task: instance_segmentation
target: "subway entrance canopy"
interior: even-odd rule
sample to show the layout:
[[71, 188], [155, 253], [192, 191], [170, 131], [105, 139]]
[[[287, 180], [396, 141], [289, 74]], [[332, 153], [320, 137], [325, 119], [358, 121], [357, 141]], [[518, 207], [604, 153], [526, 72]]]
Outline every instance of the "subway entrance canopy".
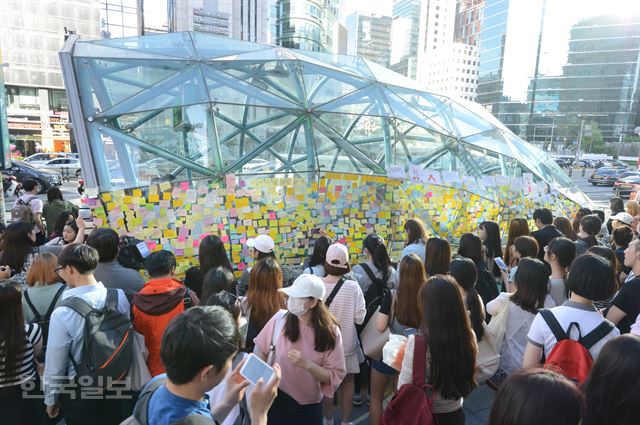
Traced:
[[[474, 218], [504, 220], [515, 214], [526, 214], [536, 205], [546, 205], [558, 212], [591, 203], [547, 154], [521, 140], [478, 104], [424, 91], [417, 83], [363, 58], [285, 49], [196, 33], [174, 33], [139, 37], [102, 40], [79, 40], [76, 35], [69, 38], [60, 54], [76, 138], [87, 185], [108, 194], [103, 213], [109, 224], [132, 224], [126, 213], [139, 209], [141, 204], [125, 202], [133, 198], [144, 198], [146, 210], [151, 211], [148, 190], [159, 194], [159, 201], [174, 201], [183, 188], [204, 196], [220, 192], [220, 205], [231, 212], [214, 227], [232, 243], [235, 234], [242, 240], [255, 231], [279, 234], [307, 237], [311, 228], [335, 225], [334, 234], [351, 242], [367, 231], [376, 231], [401, 241], [401, 229], [388, 230], [413, 213], [427, 222], [431, 232], [455, 238], [470, 207]], [[376, 189], [364, 189], [373, 199], [363, 205], [376, 211], [374, 220], [354, 214], [366, 199], [354, 191], [369, 184]], [[297, 217], [298, 226], [272, 227], [273, 216], [281, 217], [279, 209]], [[250, 205], [237, 206], [239, 188], [246, 189]], [[197, 237], [211, 229], [193, 226], [183, 232]], [[341, 201], [351, 202], [345, 211], [332, 211], [323, 200], [336, 207]], [[174, 238], [157, 231], [149, 236], [161, 243]], [[441, 201], [442, 214], [428, 210], [435, 200]], [[188, 195], [177, 208], [201, 198]], [[169, 221], [169, 228], [179, 232], [177, 224]], [[256, 185], [271, 189], [257, 193]], [[351, 228], [350, 219], [361, 221]], [[244, 229], [237, 233], [238, 220]], [[238, 217], [244, 210], [249, 218]], [[341, 180], [358, 183], [337, 184]]]

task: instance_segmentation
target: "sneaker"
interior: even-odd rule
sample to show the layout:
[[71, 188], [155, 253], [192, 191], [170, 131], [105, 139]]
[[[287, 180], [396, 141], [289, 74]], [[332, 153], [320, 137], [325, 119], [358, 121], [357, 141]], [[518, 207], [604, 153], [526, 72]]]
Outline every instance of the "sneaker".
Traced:
[[363, 402], [360, 394], [354, 394], [353, 401], [354, 402], [352, 402], [354, 406], [362, 406], [363, 404]]

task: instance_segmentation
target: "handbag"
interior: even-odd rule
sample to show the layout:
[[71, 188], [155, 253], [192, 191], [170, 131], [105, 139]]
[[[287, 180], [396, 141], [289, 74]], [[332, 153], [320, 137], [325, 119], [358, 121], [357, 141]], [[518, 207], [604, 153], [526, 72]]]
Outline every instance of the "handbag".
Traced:
[[509, 298], [506, 302], [504, 302], [497, 314], [492, 317], [489, 323], [487, 328], [492, 334], [494, 338], [495, 342], [495, 347], [499, 350], [502, 345], [506, 331], [506, 325], [508, 317], [510, 304]]
[[382, 357], [383, 346], [389, 341], [389, 337], [391, 333], [390, 326], [393, 319], [393, 312], [395, 301], [395, 292], [392, 292], [392, 296], [391, 313], [389, 319], [389, 324], [384, 331], [380, 332], [377, 328], [377, 319], [381, 314], [379, 306], [376, 311], [360, 334], [360, 338], [364, 355], [373, 360], [380, 361]]
[[[276, 314], [275, 322], [267, 359], [267, 364], [271, 366], [275, 363], [276, 353], [276, 344], [279, 337], [285, 324], [287, 312], [289, 311], [285, 310], [279, 310]], [[259, 356], [260, 351], [257, 345], [255, 345], [253, 353]]]
[[493, 334], [483, 322], [484, 332], [482, 340], [478, 344], [478, 351], [476, 363], [475, 378], [477, 382], [483, 382], [492, 377], [497, 371], [500, 365], [501, 358], [494, 334]]
[[147, 365], [148, 351], [145, 342], [144, 335], [134, 330], [133, 338], [132, 363], [129, 372], [129, 378], [131, 381], [131, 388], [135, 391], [139, 391], [150, 381], [152, 377]]

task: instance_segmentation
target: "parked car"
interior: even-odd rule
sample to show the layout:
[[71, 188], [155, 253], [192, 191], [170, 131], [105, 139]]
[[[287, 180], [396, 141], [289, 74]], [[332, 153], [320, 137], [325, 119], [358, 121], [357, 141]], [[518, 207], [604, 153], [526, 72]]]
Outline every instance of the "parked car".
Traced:
[[632, 171], [624, 171], [618, 178], [618, 180], [628, 177], [633, 176], [640, 175], [640, 170], [636, 170]]
[[618, 168], [612, 168], [602, 167], [595, 170], [588, 179], [588, 182], [595, 186], [599, 184], [609, 186], [613, 186], [618, 178], [625, 170]]
[[38, 166], [53, 160], [61, 158], [78, 158], [78, 153], [53, 152], [51, 153], [38, 153], [30, 156], [24, 159], [23, 161], [31, 165]]
[[616, 168], [628, 168], [628, 164], [618, 160], [606, 160], [604, 161], [603, 162], [605, 167]]
[[630, 197], [631, 193], [640, 191], [640, 174], [635, 174], [637, 175], [633, 175], [618, 179], [613, 187], [613, 192], [614, 196], [618, 196], [622, 198], [626, 198]]
[[573, 161], [569, 158], [556, 158], [555, 161], [561, 168], [571, 167]]
[[36, 166], [41, 169], [48, 171], [58, 172], [65, 176], [69, 176], [79, 177], [81, 171], [81, 167], [80, 162], [78, 158], [66, 157], [50, 160]]
[[25, 180], [31, 179], [36, 181], [39, 193], [45, 193], [50, 187], [62, 185], [62, 177], [60, 173], [40, 169], [21, 161], [12, 160], [12, 168], [2, 171], [3, 177], [8, 176], [14, 176], [20, 184], [23, 184]]

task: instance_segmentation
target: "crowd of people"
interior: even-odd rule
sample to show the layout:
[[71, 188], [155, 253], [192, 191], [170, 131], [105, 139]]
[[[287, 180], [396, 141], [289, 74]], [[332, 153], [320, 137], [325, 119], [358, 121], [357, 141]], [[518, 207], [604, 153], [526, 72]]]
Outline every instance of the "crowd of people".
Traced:
[[[276, 424], [351, 424], [353, 406], [368, 405], [371, 425], [386, 423], [385, 399], [415, 381], [414, 370], [424, 372], [435, 424], [465, 424], [464, 398], [483, 383], [496, 392], [489, 424], [634, 424], [640, 417], [640, 369], [634, 357], [640, 354], [640, 206], [613, 197], [610, 218], [582, 207], [574, 217], [553, 217], [551, 210], [539, 209], [532, 213], [533, 232], [526, 217], [513, 219], [505, 236], [495, 221], [480, 222], [476, 233], [464, 233], [454, 247], [446, 238], [429, 237], [420, 218], [409, 219], [404, 226], [406, 242], [400, 258], [393, 260], [382, 237], [369, 233], [359, 247], [361, 262], [352, 259], [352, 250], [323, 233], [314, 240], [311, 255], [299, 269], [281, 264], [273, 238], [263, 234], [246, 241], [255, 263], [236, 276], [223, 241], [213, 234], [201, 239], [198, 265], [188, 270], [183, 282], [176, 274], [176, 258], [170, 251], [158, 250], [145, 257], [143, 273], [120, 264], [121, 237], [112, 229], [94, 229], [87, 235], [78, 211], [52, 188], [46, 204], [35, 198], [27, 181], [24, 194], [16, 203], [17, 212], [0, 239], [0, 406], [5, 424], [55, 424], [64, 418], [65, 424]], [[239, 371], [255, 355], [274, 369], [271, 379], [251, 384]], [[403, 341], [393, 361], [374, 341]], [[567, 368], [566, 363], [580, 364], [581, 368]]]

